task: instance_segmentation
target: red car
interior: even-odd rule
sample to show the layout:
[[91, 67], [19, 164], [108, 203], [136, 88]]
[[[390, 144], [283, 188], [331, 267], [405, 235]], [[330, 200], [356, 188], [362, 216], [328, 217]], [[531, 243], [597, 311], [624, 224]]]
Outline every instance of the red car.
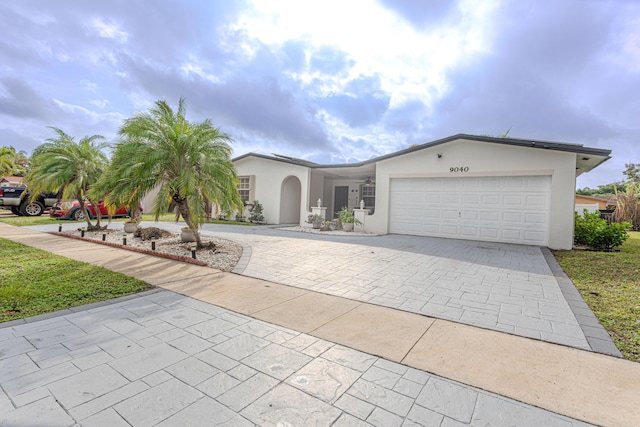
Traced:
[[[55, 203], [50, 210], [50, 218], [64, 219], [85, 220], [84, 215], [77, 200], [65, 201]], [[120, 207], [113, 213], [112, 217], [126, 217], [131, 216], [128, 207]], [[91, 205], [88, 201], [84, 201], [87, 208], [92, 219], [96, 217], [96, 211], [93, 205]], [[98, 207], [103, 217], [107, 217], [108, 213], [107, 209], [103, 202], [99, 202]]]

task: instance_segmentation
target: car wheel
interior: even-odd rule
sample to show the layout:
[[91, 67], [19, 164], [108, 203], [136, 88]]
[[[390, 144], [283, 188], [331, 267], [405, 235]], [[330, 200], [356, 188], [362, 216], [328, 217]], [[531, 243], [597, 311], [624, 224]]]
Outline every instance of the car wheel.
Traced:
[[21, 205], [20, 210], [23, 216], [41, 216], [44, 210], [44, 206], [41, 203], [36, 201], [32, 203], [25, 202]]
[[78, 209], [74, 211], [71, 215], [72, 218], [76, 220], [81, 221], [85, 219], [84, 212], [83, 214], [82, 209], [78, 208]]
[[10, 208], [12, 213], [15, 215], [22, 216], [22, 213], [20, 211], [20, 207], [11, 206], [13, 207]]

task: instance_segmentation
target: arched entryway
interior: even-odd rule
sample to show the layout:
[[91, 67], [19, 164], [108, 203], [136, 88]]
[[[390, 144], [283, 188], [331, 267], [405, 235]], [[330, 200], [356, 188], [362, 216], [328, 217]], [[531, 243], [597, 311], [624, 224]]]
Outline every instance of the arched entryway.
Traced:
[[283, 180], [281, 189], [280, 208], [280, 224], [300, 224], [301, 194], [301, 184], [299, 179], [294, 176], [289, 176]]

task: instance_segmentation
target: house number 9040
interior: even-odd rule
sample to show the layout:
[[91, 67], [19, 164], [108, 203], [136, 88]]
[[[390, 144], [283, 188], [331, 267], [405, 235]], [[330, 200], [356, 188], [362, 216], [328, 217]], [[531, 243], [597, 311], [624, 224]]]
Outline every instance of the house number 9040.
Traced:
[[450, 172], [467, 172], [469, 171], [469, 167], [467, 166], [463, 167], [450, 167]]

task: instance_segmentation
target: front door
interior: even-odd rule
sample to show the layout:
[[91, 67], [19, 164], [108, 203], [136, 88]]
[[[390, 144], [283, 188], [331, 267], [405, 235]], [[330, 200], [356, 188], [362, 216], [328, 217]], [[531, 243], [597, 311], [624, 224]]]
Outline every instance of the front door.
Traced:
[[340, 211], [344, 207], [348, 207], [349, 186], [336, 186], [334, 192], [334, 212]]

